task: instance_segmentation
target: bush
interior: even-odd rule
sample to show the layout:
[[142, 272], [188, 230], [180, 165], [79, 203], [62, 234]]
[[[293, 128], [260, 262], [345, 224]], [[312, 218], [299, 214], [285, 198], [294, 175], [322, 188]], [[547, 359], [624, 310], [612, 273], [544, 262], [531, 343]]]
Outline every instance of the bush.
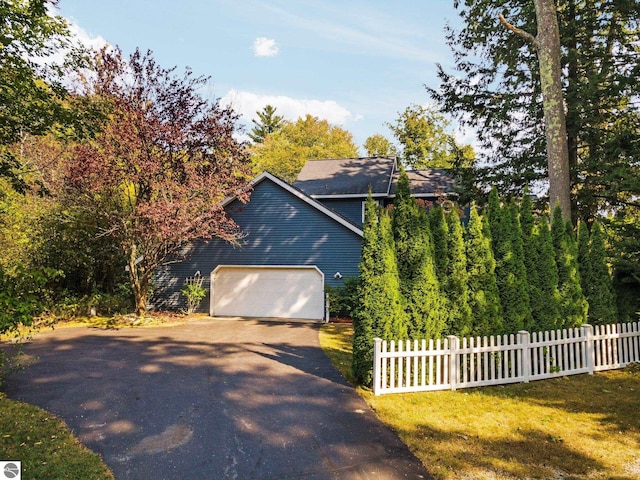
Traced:
[[358, 292], [358, 285], [359, 281], [357, 277], [351, 277], [343, 279], [343, 285], [338, 287], [327, 285], [325, 290], [328, 296], [329, 304], [329, 313], [331, 317], [344, 317], [351, 318], [358, 306], [359, 301]]
[[192, 314], [197, 308], [202, 300], [207, 295], [207, 291], [203, 286], [202, 288], [201, 282], [193, 281], [195, 282], [187, 282], [181, 292], [185, 297], [187, 301], [187, 314]]

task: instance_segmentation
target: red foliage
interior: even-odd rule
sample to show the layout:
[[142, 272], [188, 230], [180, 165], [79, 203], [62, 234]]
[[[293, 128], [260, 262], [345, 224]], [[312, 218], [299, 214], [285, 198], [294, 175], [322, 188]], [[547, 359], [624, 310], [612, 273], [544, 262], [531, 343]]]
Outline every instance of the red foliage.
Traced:
[[204, 99], [198, 92], [208, 79], [193, 77], [189, 70], [182, 78], [175, 77], [173, 70], [159, 67], [148, 52], [144, 55], [137, 51], [126, 62], [119, 51], [105, 50], [98, 55], [95, 74], [88, 84], [85, 94], [98, 95], [109, 105], [108, 122], [94, 140], [75, 147], [66, 165], [64, 188], [77, 204], [92, 209], [96, 215], [104, 215], [109, 226], [107, 233], [120, 243], [129, 259], [133, 288], [146, 289], [153, 269], [178, 252], [185, 243], [216, 236], [231, 241], [236, 240], [241, 232], [220, 206], [220, 202], [229, 195], [236, 195], [244, 202], [249, 194], [245, 187], [249, 178], [248, 155], [244, 144], [236, 139], [238, 116], [230, 109]]

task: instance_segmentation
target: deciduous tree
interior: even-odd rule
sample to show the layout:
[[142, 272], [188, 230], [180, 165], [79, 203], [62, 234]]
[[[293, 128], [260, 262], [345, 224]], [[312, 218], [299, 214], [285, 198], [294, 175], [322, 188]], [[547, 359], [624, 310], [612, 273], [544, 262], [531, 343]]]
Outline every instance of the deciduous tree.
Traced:
[[380, 134], [374, 134], [366, 139], [364, 145], [367, 155], [371, 157], [378, 156], [387, 156], [396, 154], [396, 149], [387, 138]]
[[262, 143], [255, 143], [250, 149], [254, 172], [259, 173], [267, 171], [289, 182], [293, 182], [308, 159], [333, 158], [353, 158], [358, 157], [358, 150], [353, 141], [352, 134], [340, 127], [331, 125], [328, 121], [309, 115], [294, 122], [284, 121], [281, 128], [276, 132], [267, 135]]
[[61, 190], [72, 203], [101, 219], [106, 227], [102, 234], [111, 238], [126, 256], [130, 282], [135, 296], [137, 314], [145, 314], [152, 273], [159, 265], [178, 253], [184, 245], [195, 240], [216, 236], [229, 241], [236, 241], [241, 233], [219, 204], [225, 197], [232, 194], [243, 200], [247, 199], [248, 157], [243, 145], [235, 139], [237, 115], [231, 110], [204, 100], [197, 91], [207, 80], [201, 77], [194, 78], [188, 70], [183, 77], [176, 76], [173, 70], [160, 67], [149, 53], [136, 52], [126, 61], [119, 50], [112, 51], [104, 49], [98, 54], [95, 74], [89, 81], [85, 94], [99, 96], [109, 102], [111, 110], [108, 123], [94, 141], [77, 145], [68, 157]]

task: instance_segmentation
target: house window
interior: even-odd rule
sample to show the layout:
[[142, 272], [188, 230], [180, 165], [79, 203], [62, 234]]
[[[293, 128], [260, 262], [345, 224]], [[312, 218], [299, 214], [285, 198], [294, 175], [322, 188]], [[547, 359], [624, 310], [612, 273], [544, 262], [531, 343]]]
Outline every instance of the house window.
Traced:
[[[361, 206], [361, 220], [363, 226], [365, 221], [366, 201], [362, 201]], [[374, 203], [378, 206], [381, 206], [381, 200], [378, 200], [374, 199]]]

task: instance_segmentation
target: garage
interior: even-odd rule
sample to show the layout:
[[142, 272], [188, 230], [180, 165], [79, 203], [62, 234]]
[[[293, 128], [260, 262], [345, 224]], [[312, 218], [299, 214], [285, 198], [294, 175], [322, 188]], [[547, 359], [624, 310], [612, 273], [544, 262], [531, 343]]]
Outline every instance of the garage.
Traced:
[[320, 320], [324, 318], [324, 274], [315, 266], [252, 266], [220, 265], [211, 273], [211, 297], [210, 312], [211, 316], [266, 317], [292, 319], [307, 319]]

